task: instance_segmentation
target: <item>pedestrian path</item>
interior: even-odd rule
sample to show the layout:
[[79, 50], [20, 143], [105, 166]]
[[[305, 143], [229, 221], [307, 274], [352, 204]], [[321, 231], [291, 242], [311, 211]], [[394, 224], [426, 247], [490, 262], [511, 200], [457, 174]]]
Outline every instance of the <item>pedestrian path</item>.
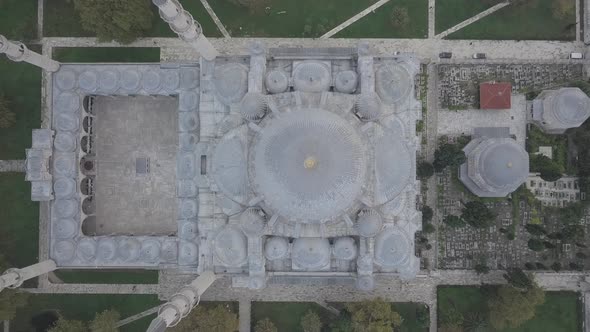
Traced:
[[0, 160], [0, 172], [25, 172], [25, 160]]
[[481, 19], [507, 6], [511, 3], [509, 2], [504, 2], [496, 5], [458, 24], [454, 26], [435, 36], [435, 38], [441, 39]]
[[326, 33], [319, 38], [322, 39], [326, 39], [331, 37], [347, 27], [365, 16], [390, 1], [391, 0], [380, 0], [354, 16], [344, 22]]
[[239, 332], [250, 332], [251, 328], [251, 301], [247, 300], [240, 300], [239, 303]]
[[207, 0], [200, 0], [203, 5], [205, 9], [213, 20], [214, 22], [225, 38], [231, 38], [230, 34], [228, 32], [225, 27], [220, 20], [208, 3]]

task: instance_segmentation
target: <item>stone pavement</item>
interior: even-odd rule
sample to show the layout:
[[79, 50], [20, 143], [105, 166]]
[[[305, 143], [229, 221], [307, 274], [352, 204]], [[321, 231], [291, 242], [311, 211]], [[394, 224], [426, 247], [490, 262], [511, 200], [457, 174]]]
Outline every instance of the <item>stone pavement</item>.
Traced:
[[429, 0], [428, 5], [428, 38], [434, 38], [435, 36], [435, 21], [436, 5], [436, 1], [434, 0]]
[[25, 172], [25, 160], [0, 160], [0, 172]]
[[201, 2], [208, 13], [222, 34], [225, 38], [231, 38], [230, 34], [228, 32], [225, 27], [220, 20], [208, 3], [207, 0], [201, 0]]
[[331, 37], [360, 19], [369, 14], [373, 12], [380, 7], [391, 0], [379, 0], [374, 4], [365, 9], [352, 17], [321, 36], [320, 39], [326, 39]]
[[128, 324], [140, 319], [157, 313], [160, 307], [161, 306], [157, 306], [146, 310], [142, 312], [128, 317], [124, 319], [117, 322], [115, 326], [117, 328]]
[[504, 2], [496, 5], [458, 24], [446, 30], [435, 36], [436, 38], [440, 39], [444, 38], [448, 35], [461, 29], [489, 15], [510, 4], [510, 2]]
[[251, 301], [247, 300], [240, 300], [239, 303], [239, 332], [250, 332], [251, 328]]

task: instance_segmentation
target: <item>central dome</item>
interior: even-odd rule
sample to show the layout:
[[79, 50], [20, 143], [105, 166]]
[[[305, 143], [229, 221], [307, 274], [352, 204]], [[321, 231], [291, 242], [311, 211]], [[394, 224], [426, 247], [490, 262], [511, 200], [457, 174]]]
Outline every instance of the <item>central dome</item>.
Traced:
[[354, 125], [347, 120], [332, 112], [313, 108], [281, 113], [279, 117], [268, 120], [254, 141], [253, 148], [250, 152], [250, 178], [255, 191], [264, 198], [266, 208], [290, 220], [308, 223], [317, 223], [331, 220], [345, 213], [353, 204], [362, 191], [362, 186], [365, 180], [367, 166], [363, 141]]

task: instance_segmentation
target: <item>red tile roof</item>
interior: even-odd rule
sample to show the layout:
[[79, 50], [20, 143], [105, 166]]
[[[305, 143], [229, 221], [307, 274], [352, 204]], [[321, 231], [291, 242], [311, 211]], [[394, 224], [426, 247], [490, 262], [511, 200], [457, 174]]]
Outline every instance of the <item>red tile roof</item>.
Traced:
[[480, 83], [480, 109], [511, 109], [511, 83]]

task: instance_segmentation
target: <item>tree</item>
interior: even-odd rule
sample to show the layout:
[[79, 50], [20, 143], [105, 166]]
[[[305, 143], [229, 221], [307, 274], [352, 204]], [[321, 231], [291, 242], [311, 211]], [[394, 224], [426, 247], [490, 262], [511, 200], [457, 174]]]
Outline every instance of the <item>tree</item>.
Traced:
[[472, 226], [476, 228], [484, 228], [490, 226], [495, 219], [497, 215], [491, 211], [483, 202], [479, 201], [471, 201], [466, 203], [464, 208], [463, 208], [461, 217], [468, 223]]
[[530, 262], [526, 262], [525, 265], [525, 269], [528, 270], [534, 270], [536, 269], [536, 265]]
[[237, 315], [228, 306], [222, 305], [216, 305], [215, 307], [209, 308], [202, 306], [197, 307], [176, 326], [167, 330], [171, 332], [233, 332], [238, 330], [239, 322]]
[[322, 328], [322, 323], [320, 318], [318, 314], [312, 310], [308, 310], [306, 314], [303, 317], [301, 321], [301, 326], [304, 332], [320, 332]]
[[435, 159], [433, 165], [435, 171], [439, 172], [443, 170], [449, 166], [454, 167], [458, 166], [462, 164], [466, 161], [466, 157], [464, 152], [459, 146], [454, 144], [444, 143], [435, 151]]
[[481, 331], [485, 331], [487, 326], [487, 315], [480, 311], [468, 311], [464, 317], [464, 321], [463, 325], [466, 331], [470, 332]]
[[254, 328], [254, 332], [277, 332], [278, 330], [272, 321], [268, 318], [264, 318], [264, 319], [257, 321], [257, 322]]
[[464, 220], [461, 217], [453, 215], [447, 215], [443, 220], [444, 223], [451, 227], [456, 228], [464, 227], [466, 224]]
[[[17, 310], [18, 309], [26, 306], [29, 298], [29, 294], [20, 291], [16, 289], [7, 288], [0, 292], [0, 320], [11, 320], [15, 318]], [[8, 267], [7, 263], [4, 256], [0, 253], [0, 271], [5, 271]]]
[[559, 20], [571, 17], [575, 14], [575, 2], [566, 0], [553, 0], [552, 3], [552, 11], [553, 17]]
[[422, 220], [423, 224], [431, 221], [433, 217], [433, 209], [428, 206], [424, 205], [422, 208]]
[[548, 249], [555, 249], [556, 247], [556, 245], [548, 241], [544, 241], [542, 242], [545, 248]]
[[531, 169], [540, 173], [540, 176], [543, 180], [552, 182], [558, 180], [562, 175], [564, 171], [563, 166], [551, 159], [543, 155], [534, 155], [531, 161]]
[[110, 41], [114, 40], [123, 43], [130, 43], [139, 37], [143, 36], [146, 31], [151, 28], [153, 16], [152, 14], [151, 1], [147, 0], [74, 0], [74, 6], [79, 15], [84, 30], [95, 33], [100, 41]]
[[559, 272], [562, 268], [561, 264], [558, 262], [556, 262], [551, 265], [551, 269], [555, 271], [555, 272]]
[[485, 274], [489, 273], [490, 269], [486, 264], [483, 264], [479, 263], [481, 264], [476, 264], [474, 268], [478, 275], [479, 274]]
[[407, 27], [410, 21], [410, 19], [407, 8], [403, 7], [397, 7], [397, 6], [392, 9], [391, 16], [391, 22], [394, 28], [403, 29]]
[[[450, 331], [461, 327], [464, 321], [464, 317], [462, 313], [457, 309], [453, 303], [443, 303], [445, 304], [440, 306], [440, 321], [443, 328]], [[463, 331], [460, 328], [459, 331]]]
[[417, 176], [422, 179], [427, 179], [431, 177], [434, 173], [434, 168], [432, 164], [424, 161], [423, 161], [418, 164], [417, 169]]
[[0, 95], [0, 128], [4, 129], [12, 127], [16, 122], [16, 117], [15, 113], [10, 110], [10, 104], [8, 100], [4, 95]]
[[430, 223], [428, 223], [423, 226], [422, 232], [427, 234], [435, 232], [436, 228]]
[[576, 255], [577, 258], [582, 259], [586, 259], [587, 257], [587, 255], [585, 253], [581, 252], [577, 252]]
[[536, 262], [535, 265], [537, 269], [542, 270], [547, 270], [547, 268], [544, 264], [540, 262]]
[[519, 268], [509, 268], [503, 276], [507, 280], [509, 284], [518, 289], [528, 289], [533, 288], [534, 284], [529, 275], [528, 275]]
[[579, 271], [583, 271], [584, 267], [584, 265], [573, 262], [572, 261], [569, 265], [570, 269]]
[[535, 239], [530, 239], [528, 242], [528, 248], [534, 251], [541, 251], [545, 249], [545, 246], [541, 240]]
[[537, 285], [533, 285], [529, 290], [523, 291], [507, 286], [500, 286], [494, 296], [492, 296], [488, 302], [490, 324], [497, 330], [502, 330], [508, 328], [515, 328], [534, 317], [536, 306], [544, 303], [545, 297], [544, 293]]
[[527, 224], [526, 223], [525, 228], [529, 234], [530, 233], [531, 235], [540, 236], [546, 235], [547, 232], [546, 231], [543, 226], [536, 224]]
[[87, 327], [85, 325], [82, 321], [72, 320], [67, 320], [62, 317], [57, 321], [57, 322], [54, 327], [53, 327], [47, 331], [50, 332], [85, 332], [87, 331]]
[[415, 314], [416, 320], [419, 324], [419, 326], [423, 327], [424, 328], [428, 328], [430, 325], [430, 320], [429, 309], [427, 305], [420, 305], [416, 310]]
[[115, 332], [119, 329], [115, 326], [120, 319], [120, 315], [117, 311], [113, 310], [106, 310], [96, 314], [95, 318], [89, 324], [90, 331], [95, 332]]
[[375, 298], [377, 299], [351, 303], [346, 304], [346, 310], [351, 314], [352, 332], [388, 332], [395, 328], [400, 326], [402, 322], [401, 316], [392, 308], [391, 304], [380, 298]]
[[561, 232], [563, 241], [567, 243], [581, 241], [584, 239], [584, 235], [585, 231], [583, 226], [579, 225], [568, 225], [563, 228]]

